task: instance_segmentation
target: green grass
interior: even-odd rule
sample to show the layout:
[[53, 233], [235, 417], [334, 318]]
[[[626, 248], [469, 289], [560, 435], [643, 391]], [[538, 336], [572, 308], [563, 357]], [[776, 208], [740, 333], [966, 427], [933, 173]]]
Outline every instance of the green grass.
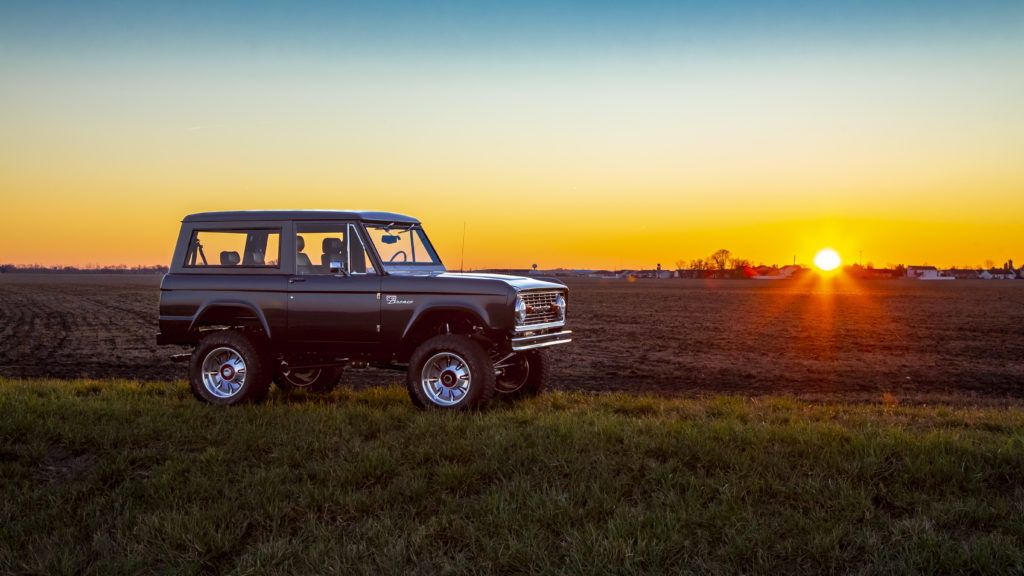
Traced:
[[0, 573], [60, 574], [163, 573], [631, 573], [768, 574], [791, 573], [1024, 573], [1024, 412], [1018, 407], [851, 405], [808, 405], [792, 399], [682, 399], [557, 393], [468, 415], [424, 412], [412, 408], [403, 389], [342, 390], [317, 401], [275, 393], [262, 405], [225, 409], [196, 403], [185, 384], [0, 379]]

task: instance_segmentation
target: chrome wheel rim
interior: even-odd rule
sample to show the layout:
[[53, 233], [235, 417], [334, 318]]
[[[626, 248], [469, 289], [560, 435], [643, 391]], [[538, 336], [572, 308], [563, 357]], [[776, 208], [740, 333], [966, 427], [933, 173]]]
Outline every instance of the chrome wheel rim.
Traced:
[[507, 361], [496, 364], [495, 368], [501, 372], [496, 379], [496, 392], [503, 394], [509, 394], [514, 393], [521, 389], [525, 384], [529, 375], [529, 363], [523, 354], [517, 354]]
[[472, 380], [472, 373], [466, 360], [456, 354], [449, 352], [441, 352], [429, 358], [421, 370], [421, 386], [426, 396], [432, 403], [442, 406], [453, 406], [460, 403], [467, 396]]
[[286, 382], [292, 386], [298, 388], [306, 388], [313, 384], [321, 375], [321, 368], [312, 368], [314, 369], [284, 371], [281, 373]]
[[202, 367], [202, 381], [205, 388], [209, 393], [218, 398], [230, 398], [238, 394], [245, 382], [246, 374], [246, 367], [244, 359], [235, 349], [227, 347], [221, 347], [213, 350], [206, 355]]

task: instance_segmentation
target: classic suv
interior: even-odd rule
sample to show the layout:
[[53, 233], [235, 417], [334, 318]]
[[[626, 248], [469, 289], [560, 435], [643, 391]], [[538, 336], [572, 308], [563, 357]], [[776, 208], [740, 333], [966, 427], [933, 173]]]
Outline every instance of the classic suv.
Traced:
[[336, 386], [346, 365], [369, 365], [406, 371], [408, 392], [416, 406], [455, 409], [481, 406], [495, 394], [536, 396], [544, 387], [552, 370], [547, 347], [571, 342], [571, 331], [564, 330], [568, 289], [563, 285], [531, 278], [497, 275], [447, 273], [417, 219], [395, 213], [354, 211], [238, 211], [191, 214], [183, 220], [172, 263], [161, 284], [158, 344], [195, 345], [194, 352], [177, 356], [189, 362], [189, 379], [196, 398], [219, 405], [257, 401], [265, 397], [272, 379], [280, 388], [324, 392]]

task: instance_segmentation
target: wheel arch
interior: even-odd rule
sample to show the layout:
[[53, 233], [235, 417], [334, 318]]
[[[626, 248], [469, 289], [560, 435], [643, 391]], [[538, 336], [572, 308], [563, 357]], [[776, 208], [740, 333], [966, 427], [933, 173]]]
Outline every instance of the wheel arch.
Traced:
[[463, 306], [439, 305], [424, 310], [419, 314], [410, 319], [402, 334], [402, 347], [408, 354], [421, 342], [432, 336], [447, 333], [471, 335], [479, 330], [486, 330], [488, 325], [482, 312], [471, 307]]
[[265, 316], [260, 308], [249, 302], [237, 300], [217, 300], [204, 303], [197, 311], [189, 327], [189, 333], [198, 332], [201, 327], [212, 326], [238, 326], [262, 330], [268, 339], [271, 337], [271, 331]]

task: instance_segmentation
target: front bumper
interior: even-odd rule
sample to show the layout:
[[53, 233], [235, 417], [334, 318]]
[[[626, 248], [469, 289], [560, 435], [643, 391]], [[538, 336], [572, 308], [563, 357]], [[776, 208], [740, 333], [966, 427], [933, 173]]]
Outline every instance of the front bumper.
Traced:
[[515, 337], [510, 339], [512, 350], [516, 352], [550, 346], [568, 343], [572, 341], [572, 330], [566, 330], [559, 332]]

